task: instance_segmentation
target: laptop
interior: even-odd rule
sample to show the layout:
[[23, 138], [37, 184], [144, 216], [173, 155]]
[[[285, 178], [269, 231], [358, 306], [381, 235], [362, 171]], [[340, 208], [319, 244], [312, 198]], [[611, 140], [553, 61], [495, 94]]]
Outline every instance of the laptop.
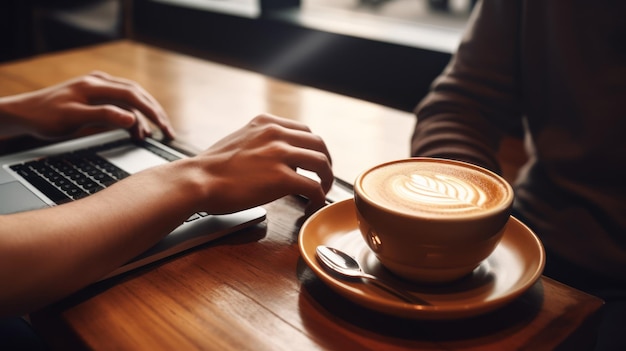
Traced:
[[[189, 156], [161, 142], [150, 138], [140, 141], [132, 139], [126, 130], [115, 130], [57, 143], [0, 157], [0, 214], [7, 214], [38, 209], [58, 205], [90, 195], [132, 174], [145, 169]], [[107, 279], [225, 236], [263, 221], [267, 213], [261, 206], [236, 213], [223, 215], [212, 215], [202, 212], [193, 214], [179, 226], [154, 246], [101, 279]]]

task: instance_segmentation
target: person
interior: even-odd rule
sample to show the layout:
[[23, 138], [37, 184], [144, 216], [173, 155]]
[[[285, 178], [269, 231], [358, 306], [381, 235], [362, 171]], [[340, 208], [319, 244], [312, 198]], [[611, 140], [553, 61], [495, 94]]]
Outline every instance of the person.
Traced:
[[484, 0], [476, 5], [461, 43], [445, 70], [432, 84], [431, 90], [415, 109], [417, 120], [411, 146], [411, 155], [450, 158], [474, 163], [500, 173], [497, 152], [501, 138], [508, 133], [523, 132], [529, 158], [514, 183], [516, 194], [513, 212], [542, 239], [547, 255], [545, 275], [605, 299], [605, 306], [596, 345], [597, 349], [626, 349], [626, 163], [626, 23], [623, 19], [626, 2], [609, 0], [573, 1]]
[[[323, 140], [301, 123], [262, 113], [247, 124], [196, 156], [139, 172], [106, 189], [81, 200], [45, 209], [0, 216], [0, 317], [15, 316], [26, 314], [70, 294], [95, 281], [150, 247], [185, 220], [190, 214], [200, 211], [216, 214], [230, 213], [264, 204], [289, 194], [300, 194], [309, 200], [307, 211], [311, 212], [324, 205], [326, 192], [330, 189], [333, 179], [330, 155]], [[173, 138], [175, 134], [166, 113], [156, 100], [137, 83], [101, 72], [94, 72], [38, 91], [0, 98], [0, 136], [7, 137], [27, 134], [47, 139], [71, 136], [90, 128], [128, 128], [134, 137], [143, 138], [151, 134], [150, 124], [157, 126], [166, 137]], [[298, 174], [295, 168], [303, 168], [319, 174], [319, 182]]]

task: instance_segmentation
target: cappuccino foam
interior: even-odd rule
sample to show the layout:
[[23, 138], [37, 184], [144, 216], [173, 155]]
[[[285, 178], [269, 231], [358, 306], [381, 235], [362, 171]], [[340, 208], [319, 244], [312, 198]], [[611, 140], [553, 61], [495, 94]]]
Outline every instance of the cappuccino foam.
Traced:
[[488, 212], [492, 209], [499, 208], [505, 204], [510, 194], [510, 188], [504, 180], [480, 169], [442, 161], [432, 160], [428, 161], [422, 160], [407, 162], [391, 163], [374, 168], [362, 177], [361, 184], [364, 193], [374, 202], [384, 207], [406, 214], [448, 217], [453, 216], [463, 217]]

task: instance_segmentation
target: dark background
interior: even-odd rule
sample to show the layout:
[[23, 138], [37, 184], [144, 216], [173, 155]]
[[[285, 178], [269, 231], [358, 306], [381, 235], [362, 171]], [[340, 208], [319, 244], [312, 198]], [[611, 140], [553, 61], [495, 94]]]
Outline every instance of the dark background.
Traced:
[[[257, 18], [249, 18], [165, 4], [147, 0], [132, 1], [132, 11], [119, 14], [131, 23], [130, 28], [123, 27], [123, 19], [111, 18], [111, 30], [100, 33], [76, 27], [56, 15], [63, 10], [72, 11], [78, 4], [96, 3], [101, 0], [5, 0], [0, 3], [0, 61], [10, 61], [42, 53], [98, 43], [119, 38], [129, 38], [219, 62], [255, 71], [284, 80], [335, 92], [407, 111], [411, 111], [428, 90], [430, 83], [444, 68], [450, 57], [448, 53], [308, 28], [288, 21], [278, 20], [267, 14], [274, 9], [293, 5], [300, 0], [285, 0], [265, 2], [263, 15]], [[314, 50], [308, 50], [295, 61], [281, 67], [274, 64], [281, 55], [306, 42], [319, 43]]]

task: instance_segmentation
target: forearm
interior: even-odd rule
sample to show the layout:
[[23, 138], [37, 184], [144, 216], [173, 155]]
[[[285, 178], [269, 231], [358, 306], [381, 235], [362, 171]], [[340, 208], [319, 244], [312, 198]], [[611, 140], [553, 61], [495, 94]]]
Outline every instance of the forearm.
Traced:
[[449, 112], [442, 112], [427, 119], [420, 119], [412, 138], [411, 153], [414, 156], [438, 157], [459, 160], [475, 164], [497, 172], [502, 172], [495, 153], [498, 146], [500, 134], [482, 120], [478, 118], [471, 121], [469, 116], [462, 114], [457, 114]]
[[28, 212], [0, 217], [0, 270], [0, 315], [11, 313], [23, 313], [45, 305], [71, 293], [95, 281], [147, 249], [185, 220], [194, 211], [192, 198], [199, 195], [192, 182], [187, 181], [186, 167], [175, 164], [135, 175], [93, 196], [71, 203], [35, 212]]
[[[140, 172], [100, 192], [79, 201], [44, 210], [0, 216], [0, 315], [28, 312], [69, 294], [82, 287], [95, 281], [153, 245], [195, 212], [203, 211], [213, 214], [231, 213], [264, 204], [289, 194], [299, 194], [309, 199], [308, 211], [313, 211], [324, 205], [326, 193], [332, 185], [333, 177], [329, 153], [323, 141], [298, 122], [267, 115], [259, 115], [242, 128], [221, 140], [199, 155]], [[315, 172], [321, 178], [318, 182], [295, 172], [299, 168]]]

